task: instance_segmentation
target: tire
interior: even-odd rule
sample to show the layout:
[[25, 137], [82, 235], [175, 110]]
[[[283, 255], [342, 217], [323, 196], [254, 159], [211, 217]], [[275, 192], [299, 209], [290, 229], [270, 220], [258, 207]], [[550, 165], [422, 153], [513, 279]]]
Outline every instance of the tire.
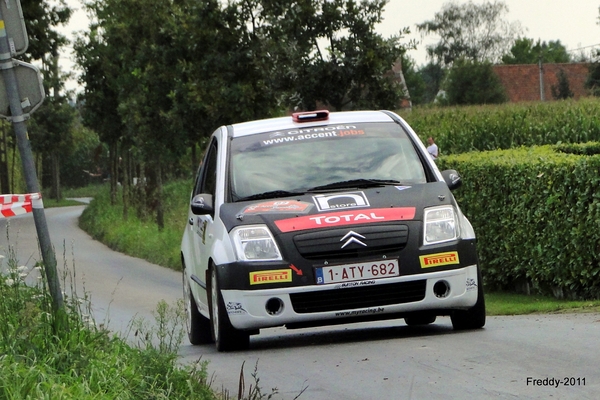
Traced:
[[245, 350], [249, 348], [249, 333], [235, 329], [231, 324], [225, 308], [223, 299], [220, 290], [218, 282], [217, 271], [213, 266], [210, 271], [210, 304], [212, 333], [215, 344], [218, 351], [222, 352], [240, 350]]
[[478, 270], [478, 296], [476, 304], [471, 308], [467, 310], [456, 310], [451, 315], [451, 320], [454, 330], [480, 329], [485, 325], [486, 319], [486, 312], [483, 288], [483, 282], [481, 278], [481, 272]]
[[186, 324], [189, 342], [193, 345], [198, 345], [211, 343], [213, 342], [212, 337], [210, 320], [201, 314], [198, 309], [191, 290], [189, 280], [187, 274], [187, 270], [184, 265], [183, 274], [184, 304], [186, 316]]
[[436, 315], [424, 313], [419, 313], [421, 314], [415, 314], [404, 318], [405, 322], [408, 326], [413, 326], [426, 325], [434, 323], [436, 319]]

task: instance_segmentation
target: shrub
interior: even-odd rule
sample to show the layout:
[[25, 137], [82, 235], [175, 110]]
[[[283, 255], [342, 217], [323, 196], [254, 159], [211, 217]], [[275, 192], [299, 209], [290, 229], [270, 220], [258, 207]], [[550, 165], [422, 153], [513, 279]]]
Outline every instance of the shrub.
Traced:
[[[486, 284], [499, 289], [513, 288], [522, 283], [543, 293], [550, 293], [558, 297], [581, 298], [598, 298], [600, 294], [600, 233], [596, 227], [600, 217], [600, 195], [596, 190], [600, 182], [600, 155], [583, 156], [557, 151], [551, 146], [537, 146], [529, 148], [468, 153], [439, 159], [440, 169], [455, 168], [463, 175], [464, 185], [455, 194], [463, 211], [473, 224], [478, 237], [480, 259]], [[596, 143], [588, 148], [599, 148]]]

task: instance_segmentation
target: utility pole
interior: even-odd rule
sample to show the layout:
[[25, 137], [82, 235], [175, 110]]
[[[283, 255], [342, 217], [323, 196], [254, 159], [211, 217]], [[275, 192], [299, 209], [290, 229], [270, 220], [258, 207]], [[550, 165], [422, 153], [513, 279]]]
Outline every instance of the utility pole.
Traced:
[[542, 102], [545, 101], [544, 88], [543, 66], [542, 60], [542, 56], [540, 53], [539, 60], [539, 72], [540, 92], [540, 99]]
[[[21, 8], [19, 0], [0, 0], [0, 67], [4, 88], [0, 88], [0, 116], [4, 117], [12, 122], [22, 163], [27, 192], [32, 193], [40, 193], [33, 155], [29, 140], [25, 121], [29, 118], [29, 114], [40, 106], [45, 96], [39, 71], [32, 65], [12, 59], [13, 55], [22, 54], [27, 49], [27, 37]], [[57, 272], [57, 264], [49, 233], [44, 211], [42, 204], [34, 205], [32, 211], [42, 255], [43, 263], [56, 320], [60, 325], [64, 315], [64, 303]], [[29, 113], [23, 113], [25, 108]]]

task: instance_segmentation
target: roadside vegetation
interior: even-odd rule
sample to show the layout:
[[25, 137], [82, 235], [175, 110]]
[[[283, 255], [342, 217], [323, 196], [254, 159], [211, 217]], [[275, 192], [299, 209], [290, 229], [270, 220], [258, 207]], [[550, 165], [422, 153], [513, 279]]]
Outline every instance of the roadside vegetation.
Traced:
[[177, 365], [177, 351], [184, 336], [181, 330], [183, 317], [181, 304], [171, 305], [160, 303], [155, 312], [156, 328], [141, 320], [132, 321], [130, 327], [135, 333], [136, 343], [129, 343], [94, 320], [89, 300], [85, 294], [66, 296], [65, 301], [68, 315], [66, 329], [55, 333], [51, 301], [41, 278], [38, 285], [26, 284], [25, 280], [29, 275], [42, 276], [39, 265], [31, 270], [18, 264], [12, 249], [8, 249], [8, 254], [1, 257], [0, 282], [0, 398], [9, 400], [32, 399], [96, 399], [100, 398], [121, 399], [213, 399], [217, 398], [206, 382], [206, 364], [202, 362], [187, 366]]
[[94, 197], [94, 201], [85, 209], [80, 219], [80, 226], [95, 239], [102, 242], [114, 250], [136, 257], [144, 259], [156, 264], [176, 270], [181, 270], [180, 253], [179, 249], [183, 230], [186, 224], [187, 214], [187, 208], [192, 182], [185, 180], [168, 182], [164, 187], [165, 223], [163, 230], [159, 229], [154, 220], [148, 216], [132, 212], [124, 220], [122, 196], [118, 195], [115, 204], [111, 204], [110, 187], [107, 183]]
[[153, 313], [154, 321], [137, 318], [131, 321], [126, 332], [117, 333], [109, 331], [104, 323], [94, 318], [90, 299], [87, 293], [77, 293], [72, 284], [77, 265], [63, 267], [65, 271], [70, 270], [62, 278], [65, 291], [66, 320], [65, 329], [55, 333], [55, 317], [52, 312], [52, 300], [46, 288], [42, 266], [38, 263], [32, 268], [20, 265], [12, 245], [0, 253], [0, 399], [12, 400], [37, 399], [68, 400], [116, 399], [123, 400], [156, 399], [225, 400], [254, 400], [271, 399], [277, 392], [277, 388], [263, 393], [258, 376], [258, 361], [246, 378], [244, 362], [241, 366], [238, 393], [233, 394], [224, 388], [213, 388], [207, 362], [200, 357], [195, 363], [185, 364], [180, 363], [178, 352], [185, 336], [185, 318], [182, 299], [171, 305], [161, 300]]

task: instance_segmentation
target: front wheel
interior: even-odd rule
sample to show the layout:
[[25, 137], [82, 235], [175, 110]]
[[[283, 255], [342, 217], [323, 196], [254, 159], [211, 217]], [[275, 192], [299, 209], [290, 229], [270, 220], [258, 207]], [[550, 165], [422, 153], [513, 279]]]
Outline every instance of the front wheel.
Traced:
[[483, 282], [481, 278], [481, 272], [478, 270], [478, 285], [477, 289], [478, 295], [477, 301], [473, 307], [467, 310], [456, 310], [451, 315], [451, 321], [454, 329], [457, 330], [478, 329], [484, 327], [486, 320], [486, 312], [483, 288]]
[[211, 306], [211, 322], [213, 338], [216, 345], [217, 350], [221, 352], [225, 351], [242, 350], [248, 349], [249, 345], [249, 333], [235, 329], [231, 324], [225, 308], [223, 299], [219, 288], [216, 268], [213, 266], [210, 273], [211, 277], [210, 281], [211, 289], [210, 287], [211, 298], [210, 302]]

